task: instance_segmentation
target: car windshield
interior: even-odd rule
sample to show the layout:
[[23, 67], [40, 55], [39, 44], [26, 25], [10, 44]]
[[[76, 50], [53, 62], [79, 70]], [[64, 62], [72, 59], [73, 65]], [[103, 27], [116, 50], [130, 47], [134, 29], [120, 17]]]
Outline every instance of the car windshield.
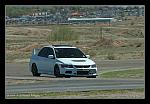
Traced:
[[75, 48], [55, 48], [56, 57], [59, 58], [86, 58], [86, 57], [79, 49]]

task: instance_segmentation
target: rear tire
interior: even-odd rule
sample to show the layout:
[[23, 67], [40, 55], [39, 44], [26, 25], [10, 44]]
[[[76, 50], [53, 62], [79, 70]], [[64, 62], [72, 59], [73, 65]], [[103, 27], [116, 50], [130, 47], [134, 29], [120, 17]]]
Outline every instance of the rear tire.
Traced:
[[40, 72], [39, 74], [38, 71], [36, 64], [32, 64], [32, 68], [31, 72], [32, 70], [32, 75], [35, 76], [40, 76]]
[[66, 75], [65, 78], [69, 78], [71, 77]]

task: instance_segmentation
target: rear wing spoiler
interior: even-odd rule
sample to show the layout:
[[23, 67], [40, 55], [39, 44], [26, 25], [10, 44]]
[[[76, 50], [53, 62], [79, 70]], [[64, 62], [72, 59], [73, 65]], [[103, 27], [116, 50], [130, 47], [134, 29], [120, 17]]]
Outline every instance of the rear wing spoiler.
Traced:
[[32, 52], [32, 55], [37, 55], [39, 53], [40, 49], [36, 48], [34, 48]]

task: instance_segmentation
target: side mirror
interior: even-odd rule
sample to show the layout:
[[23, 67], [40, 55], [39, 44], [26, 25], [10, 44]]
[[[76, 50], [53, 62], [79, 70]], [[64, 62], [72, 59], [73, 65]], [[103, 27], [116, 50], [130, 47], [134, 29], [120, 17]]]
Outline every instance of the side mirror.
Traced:
[[90, 58], [90, 55], [86, 55], [87, 58]]
[[54, 57], [54, 55], [48, 55], [49, 60], [50, 59], [53, 59]]

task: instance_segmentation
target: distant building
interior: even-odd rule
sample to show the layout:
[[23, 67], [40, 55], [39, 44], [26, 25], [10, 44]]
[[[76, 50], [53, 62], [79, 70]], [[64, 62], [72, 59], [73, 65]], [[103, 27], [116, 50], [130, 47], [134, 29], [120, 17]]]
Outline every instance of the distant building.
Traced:
[[113, 18], [68, 18], [68, 22], [71, 23], [98, 23], [109, 24], [114, 21], [116, 20]]
[[76, 8], [69, 7], [61, 8], [56, 8], [44, 10], [39, 9], [35, 9], [36, 12], [31, 12], [27, 15], [13, 16], [9, 16], [9, 15], [5, 17], [6, 24], [51, 24], [55, 23], [64, 24], [71, 24], [69, 23], [76, 24], [86, 23], [89, 24], [105, 24], [110, 24], [114, 21], [116, 21], [117, 20], [113, 18], [119, 18], [117, 19], [120, 23], [122, 21], [122, 17], [131, 16], [144, 16], [145, 11], [145, 7], [143, 6], [114, 6], [99, 6], [101, 7], [87, 8], [85, 7], [76, 9]]

